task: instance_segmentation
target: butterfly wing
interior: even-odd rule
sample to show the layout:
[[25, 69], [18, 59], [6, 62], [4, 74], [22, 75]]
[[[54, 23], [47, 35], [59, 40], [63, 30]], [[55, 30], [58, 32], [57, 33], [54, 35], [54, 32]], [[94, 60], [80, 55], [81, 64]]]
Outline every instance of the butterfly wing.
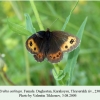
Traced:
[[60, 61], [63, 57], [63, 51], [62, 53], [58, 45], [56, 40], [55, 39], [53, 35], [51, 35], [51, 38], [49, 44], [49, 51], [48, 51], [46, 56], [49, 62], [50, 61], [52, 63], [56, 63]]
[[69, 52], [73, 50], [79, 45], [80, 41], [78, 38], [78, 37], [75, 36], [62, 31], [53, 31], [52, 33], [54, 38], [57, 43], [57, 44], [62, 52]]
[[[31, 52], [33, 55], [34, 53], [34, 58], [39, 62], [43, 61], [45, 58], [46, 56], [47, 58], [50, 62], [55, 63], [59, 62], [62, 58], [63, 56], [63, 52], [68, 52], [73, 50], [79, 45], [80, 41], [76, 36], [72, 35], [69, 34], [62, 31], [55, 31], [51, 32], [48, 30], [46, 31], [40, 31], [36, 33], [38, 34], [34, 34], [30, 37], [28, 39], [26, 42], [26, 47], [30, 53]], [[49, 34], [47, 33], [50, 32], [51, 36], [49, 38], [48, 37]], [[50, 39], [48, 41], [47, 38]]]
[[47, 56], [47, 58], [50, 62], [55, 63], [59, 62], [63, 57], [63, 52], [68, 52], [73, 50], [78, 46], [80, 41], [79, 40], [76, 36], [72, 35], [69, 34], [62, 31], [52, 31], [51, 34], [51, 39], [49, 49]]
[[42, 37], [41, 37], [36, 34], [34, 34], [28, 38], [26, 42], [26, 47], [29, 52], [33, 54], [34, 54], [34, 58], [39, 62], [43, 61], [45, 58], [45, 54], [43, 48], [44, 50], [43, 45], [44, 41]]

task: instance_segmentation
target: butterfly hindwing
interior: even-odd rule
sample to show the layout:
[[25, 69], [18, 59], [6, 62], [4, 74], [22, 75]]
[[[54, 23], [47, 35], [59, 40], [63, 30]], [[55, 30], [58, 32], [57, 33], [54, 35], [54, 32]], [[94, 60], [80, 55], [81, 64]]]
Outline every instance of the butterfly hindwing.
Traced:
[[50, 63], [55, 63], [60, 62], [60, 61], [63, 57], [63, 53], [60, 51], [58, 51], [54, 53], [48, 53], [47, 56], [48, 61], [52, 62]]
[[45, 54], [43, 53], [38, 53], [34, 55], [35, 60], [39, 62], [42, 62], [45, 58]]
[[54, 38], [52, 34], [49, 44], [49, 50], [47, 54], [47, 59], [52, 63], [56, 63], [60, 61], [63, 57], [63, 51], [62, 53], [58, 45], [57, 44], [57, 43]]

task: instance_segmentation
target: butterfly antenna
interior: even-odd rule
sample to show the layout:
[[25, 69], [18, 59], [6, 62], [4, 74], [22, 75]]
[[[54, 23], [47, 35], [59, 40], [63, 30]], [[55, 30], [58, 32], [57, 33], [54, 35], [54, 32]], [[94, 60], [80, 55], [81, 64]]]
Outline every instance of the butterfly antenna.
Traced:
[[50, 28], [58, 19], [57, 17], [57, 19], [53, 21], [53, 23], [49, 26], [49, 30]]

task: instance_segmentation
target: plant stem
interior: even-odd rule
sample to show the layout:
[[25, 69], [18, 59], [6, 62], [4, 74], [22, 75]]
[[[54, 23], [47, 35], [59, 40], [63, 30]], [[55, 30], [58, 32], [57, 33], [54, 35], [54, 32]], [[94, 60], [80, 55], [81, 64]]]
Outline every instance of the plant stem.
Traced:
[[20, 20], [22, 20], [23, 19], [21, 15], [17, 6], [16, 2], [12, 1], [10, 1], [10, 3], [13, 9]]
[[[24, 52], [26, 65], [26, 75], [27, 81], [27, 85], [31, 85], [30, 76], [30, 71], [29, 64], [28, 55], [26, 51], [25, 44], [24, 46]], [[26, 40], [24, 36], [22, 37], [23, 43], [24, 45], [25, 43], [25, 39]]]
[[59, 70], [58, 64], [53, 64], [56, 74], [58, 74], [60, 69]]
[[5, 83], [9, 83], [9, 84], [14, 86], [15, 85], [7, 76], [5, 72], [4, 72], [0, 73], [0, 74], [2, 78]]
[[30, 3], [34, 12], [36, 18], [39, 26], [40, 30], [44, 30], [42, 23], [40, 19], [39, 14], [35, 5], [34, 1], [30, 0]]
[[[24, 38], [26, 37], [22, 36], [23, 46], [24, 53], [26, 65], [26, 73], [27, 85], [31, 85], [30, 76], [29, 64], [28, 55], [26, 51], [25, 44], [26, 39]], [[23, 18], [22, 14], [20, 13], [18, 7], [17, 8], [16, 3], [11, 1], [11, 4], [16, 14], [21, 21]]]
[[[55, 72], [57, 76], [58, 76], [60, 69], [58, 64], [53, 64], [54, 66]], [[64, 80], [56, 80], [56, 84], [59, 85], [65, 85], [63, 81]]]

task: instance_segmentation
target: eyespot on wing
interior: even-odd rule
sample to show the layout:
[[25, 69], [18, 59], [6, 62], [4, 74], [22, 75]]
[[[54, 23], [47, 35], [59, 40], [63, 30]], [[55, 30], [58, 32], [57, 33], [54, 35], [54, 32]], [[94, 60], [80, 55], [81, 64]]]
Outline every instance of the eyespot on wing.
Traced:
[[59, 52], [47, 54], [47, 57], [48, 61], [52, 62], [50, 63], [55, 63], [60, 62], [60, 61], [63, 57], [63, 53], [61, 51], [57, 51]]
[[38, 53], [39, 51], [39, 49], [36, 43], [33, 38], [29, 38], [26, 42], [26, 47], [29, 52], [34, 53]]
[[72, 51], [73, 50], [79, 45], [80, 41], [77, 37], [73, 36], [68, 36], [67, 40], [61, 45], [61, 48], [60, 46], [61, 51], [66, 52]]

